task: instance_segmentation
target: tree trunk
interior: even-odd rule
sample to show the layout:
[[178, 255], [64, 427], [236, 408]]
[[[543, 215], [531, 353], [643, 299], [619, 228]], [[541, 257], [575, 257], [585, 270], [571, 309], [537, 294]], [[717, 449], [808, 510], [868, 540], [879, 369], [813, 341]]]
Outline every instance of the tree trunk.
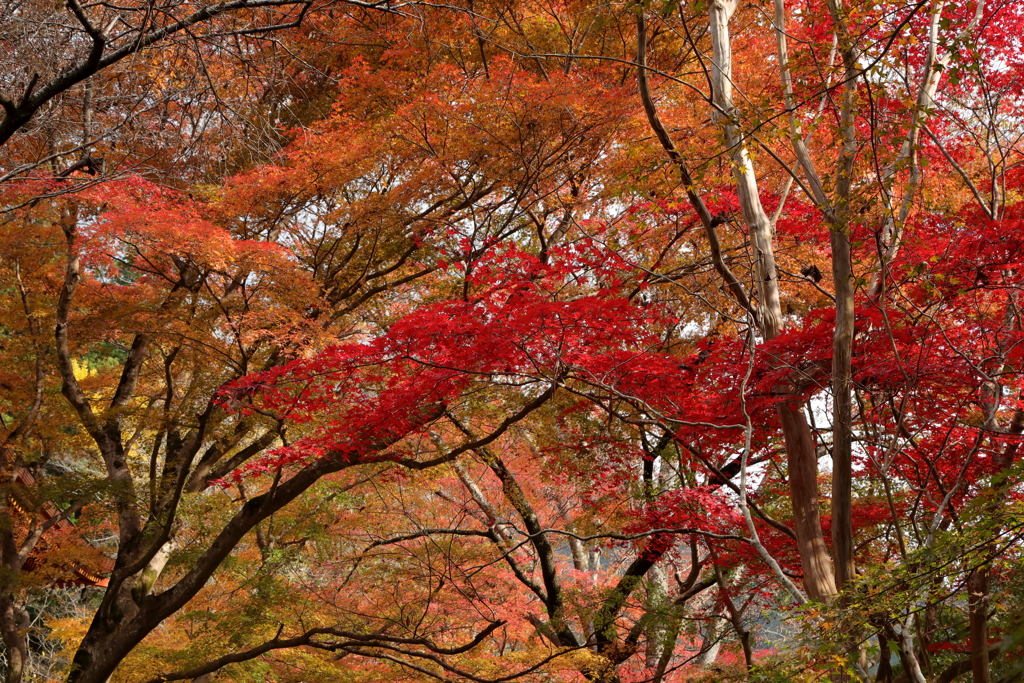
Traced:
[[877, 635], [879, 646], [879, 661], [875, 677], [875, 683], [891, 683], [892, 679], [891, 652], [889, 644], [889, 640], [883, 632], [879, 631]]
[[975, 570], [968, 579], [967, 585], [968, 597], [970, 645], [972, 668], [972, 683], [990, 683], [988, 633], [987, 629], [988, 615], [988, 597], [989, 583], [987, 566], [982, 566]]
[[28, 663], [28, 649], [25, 635], [29, 624], [28, 614], [19, 606], [15, 597], [12, 593], [5, 593], [0, 599], [0, 629], [7, 656], [7, 669], [5, 677], [5, 683], [21, 683]]
[[717, 623], [717, 619], [710, 619], [701, 630], [702, 639], [699, 653], [694, 660], [694, 665], [699, 668], [706, 668], [712, 665], [716, 660], [720, 650], [722, 624]]
[[845, 231], [832, 228], [830, 235], [832, 250], [832, 264], [836, 301], [836, 315], [833, 344], [832, 382], [833, 402], [832, 532], [835, 557], [835, 587], [840, 590], [855, 577], [852, 534], [852, 352], [854, 333], [854, 292], [850, 240]]
[[794, 525], [804, 578], [805, 589], [811, 598], [817, 600], [826, 600], [836, 593], [832, 564], [821, 528], [817, 476], [817, 454], [811, 433], [802, 409], [784, 404], [777, 409], [784, 435], [788, 462], [790, 494], [794, 517]]
[[[758, 315], [765, 340], [772, 340], [781, 330], [782, 318], [778, 281], [773, 250], [771, 222], [760, 201], [756, 177], [741, 128], [738, 124], [739, 113], [732, 99], [732, 73], [731, 42], [728, 23], [736, 7], [736, 0], [714, 0], [711, 5], [712, 75], [715, 109], [712, 116], [720, 123], [728, 148], [732, 150], [734, 175], [743, 216], [751, 236], [759, 293]], [[816, 450], [802, 407], [780, 404], [777, 410], [782, 427], [788, 460], [791, 497], [795, 520], [795, 529], [807, 593], [814, 599], [826, 600], [836, 593], [832, 564], [820, 525]]]
[[[262, 494], [248, 500], [222, 528], [217, 536], [197, 559], [190, 570], [173, 586], [158, 594], [144, 596], [136, 603], [132, 596], [132, 590], [143, 567], [134, 576], [118, 577], [119, 573], [128, 573], [121, 557], [111, 577], [111, 586], [73, 660], [67, 683], [105, 683], [123, 659], [164, 620], [182, 607], [198, 593], [246, 534], [253, 530], [256, 525], [294, 500], [324, 476], [363, 464], [349, 452], [333, 452]], [[405, 436], [405, 430], [377, 435], [370, 443], [362, 444], [363, 454], [368, 456], [383, 450]], [[403, 428], [409, 430], [438, 418], [444, 409], [442, 404], [436, 403], [419, 407], [411, 424]]]

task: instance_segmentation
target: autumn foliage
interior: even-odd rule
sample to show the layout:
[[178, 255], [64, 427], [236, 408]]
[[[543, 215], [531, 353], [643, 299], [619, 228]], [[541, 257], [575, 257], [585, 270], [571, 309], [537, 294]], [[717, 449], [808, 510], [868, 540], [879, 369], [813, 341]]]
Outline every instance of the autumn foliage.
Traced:
[[584, 2], [308, 2], [80, 4], [31, 3], [11, 9], [0, 38], [34, 75], [0, 77], [0, 207], [0, 565], [0, 617], [6, 681], [128, 682], [201, 681], [583, 681], [617, 683], [730, 680], [1016, 681], [1024, 672], [1021, 479], [1024, 232], [1020, 39], [1024, 10], [1018, 2], [677, 2], [610, 5]]

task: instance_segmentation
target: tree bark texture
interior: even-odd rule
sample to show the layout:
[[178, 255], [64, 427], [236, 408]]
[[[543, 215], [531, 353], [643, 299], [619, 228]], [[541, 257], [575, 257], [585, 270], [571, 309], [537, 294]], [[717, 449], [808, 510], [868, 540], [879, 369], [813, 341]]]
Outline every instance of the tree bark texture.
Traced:
[[[771, 222], [760, 201], [756, 177], [739, 120], [739, 112], [732, 99], [732, 66], [731, 43], [728, 25], [738, 0], [715, 0], [711, 4], [712, 74], [714, 117], [721, 126], [727, 147], [732, 151], [733, 172], [744, 219], [751, 237], [759, 297], [758, 313], [764, 338], [769, 341], [778, 335], [782, 324], [782, 316], [777, 273], [773, 247]], [[817, 476], [817, 452], [802, 406], [780, 403], [777, 411], [782, 428], [788, 461], [791, 498], [794, 513], [796, 534], [807, 593], [814, 599], [826, 600], [836, 593], [832, 564], [820, 524]]]

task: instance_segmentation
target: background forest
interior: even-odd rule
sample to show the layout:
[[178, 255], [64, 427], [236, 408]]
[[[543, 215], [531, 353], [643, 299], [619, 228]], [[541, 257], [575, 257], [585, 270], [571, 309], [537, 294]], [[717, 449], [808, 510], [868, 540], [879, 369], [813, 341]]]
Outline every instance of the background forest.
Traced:
[[0, 627], [5, 683], [548, 681], [611, 683], [748, 680], [1008, 683], [1024, 679], [1024, 504], [1022, 500], [1024, 212], [1023, 4], [1012, 0], [637, 0], [227, 0], [219, 3], [161, 0], [0, 0]]

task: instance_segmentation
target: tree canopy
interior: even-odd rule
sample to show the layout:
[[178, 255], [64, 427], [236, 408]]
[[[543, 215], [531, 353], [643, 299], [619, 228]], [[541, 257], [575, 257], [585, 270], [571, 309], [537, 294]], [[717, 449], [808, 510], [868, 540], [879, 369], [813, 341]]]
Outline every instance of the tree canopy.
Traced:
[[1024, 465], [1021, 461], [1024, 231], [1022, 5], [1011, 0], [598, 2], [539, 0], [234, 0], [216, 3], [9, 0], [0, 11], [0, 351], [0, 627], [6, 683], [415, 681], [653, 683], [706, 680], [1008, 683], [1024, 679]]

